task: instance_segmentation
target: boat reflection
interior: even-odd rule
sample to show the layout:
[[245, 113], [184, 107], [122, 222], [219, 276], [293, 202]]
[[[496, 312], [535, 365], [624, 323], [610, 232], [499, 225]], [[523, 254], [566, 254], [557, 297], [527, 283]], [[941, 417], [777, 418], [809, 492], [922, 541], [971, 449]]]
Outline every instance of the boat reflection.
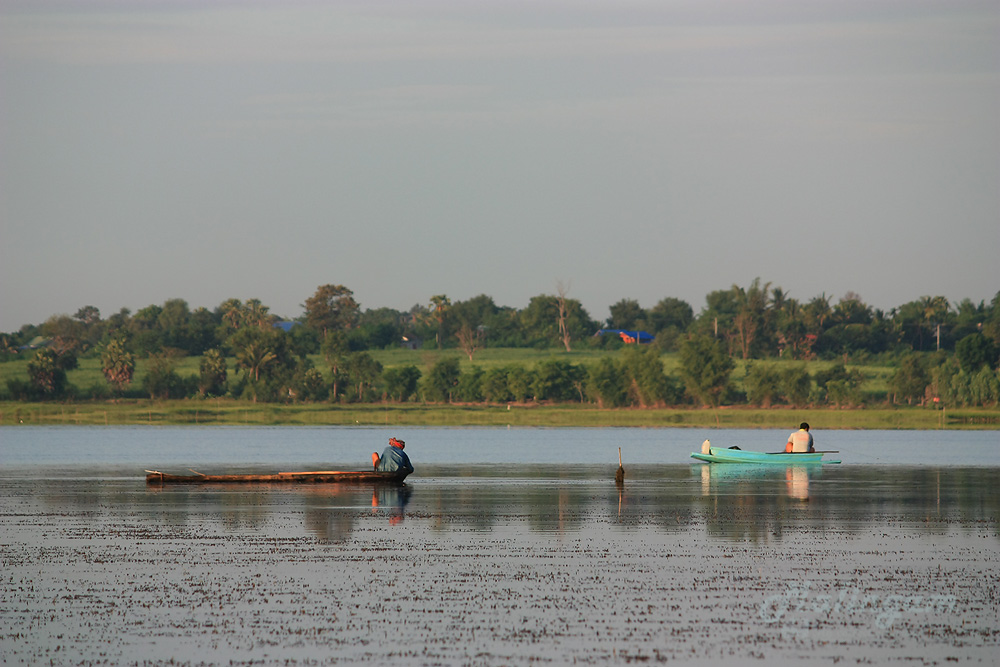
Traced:
[[696, 468], [701, 480], [702, 496], [710, 496], [716, 494], [772, 492], [781, 486], [775, 482], [784, 481], [784, 495], [788, 498], [800, 501], [809, 501], [810, 479], [822, 476], [822, 467], [811, 465], [794, 465], [782, 466], [751, 464], [699, 464]]
[[788, 466], [785, 472], [788, 496], [795, 499], [805, 501], [809, 501], [809, 470], [804, 466]]

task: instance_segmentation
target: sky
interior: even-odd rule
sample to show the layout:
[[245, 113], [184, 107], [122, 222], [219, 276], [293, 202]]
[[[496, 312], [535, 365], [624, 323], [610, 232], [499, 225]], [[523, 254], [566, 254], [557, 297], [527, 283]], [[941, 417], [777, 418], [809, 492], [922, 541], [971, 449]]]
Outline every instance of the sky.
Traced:
[[885, 311], [926, 295], [989, 302], [1000, 288], [1000, 8], [998, 2], [842, 0], [334, 0], [330, 1], [0, 0], [0, 332], [93, 305], [105, 316], [177, 298], [212, 310], [228, 298], [259, 299], [280, 317], [295, 318], [320, 284], [341, 284], [352, 290], [361, 307], [407, 309], [442, 293], [457, 302], [485, 293], [499, 305], [524, 309], [534, 296], [565, 291], [599, 321], [623, 298], [649, 308], [665, 297], [684, 298], [698, 313], [708, 293], [761, 279], [800, 300], [851, 293]]

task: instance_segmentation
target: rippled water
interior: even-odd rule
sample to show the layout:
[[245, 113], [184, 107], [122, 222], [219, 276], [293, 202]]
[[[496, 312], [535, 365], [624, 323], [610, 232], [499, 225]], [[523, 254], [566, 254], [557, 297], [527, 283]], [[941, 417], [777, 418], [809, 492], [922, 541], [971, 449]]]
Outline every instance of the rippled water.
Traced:
[[[399, 431], [418, 470], [403, 487], [370, 485], [146, 487], [142, 467], [273, 470], [286, 464], [364, 460], [388, 436], [380, 429], [0, 429], [0, 559], [0, 655], [7, 664], [76, 663], [195, 664], [520, 664], [528, 662], [607, 664], [666, 661], [703, 664], [881, 662], [921, 664], [994, 661], [1000, 639], [996, 574], [1000, 558], [1000, 471], [995, 433], [904, 434], [875, 432], [823, 433], [820, 446], [840, 449], [844, 465], [769, 467], [688, 463], [703, 433], [652, 429], [414, 429]], [[786, 432], [714, 431], [712, 442], [763, 449]], [[870, 453], [875, 442], [883, 459], [911, 458], [907, 465], [859, 461], [852, 452]], [[627, 474], [623, 488], [614, 484], [618, 447], [622, 447]], [[948, 463], [912, 462], [943, 450]]]

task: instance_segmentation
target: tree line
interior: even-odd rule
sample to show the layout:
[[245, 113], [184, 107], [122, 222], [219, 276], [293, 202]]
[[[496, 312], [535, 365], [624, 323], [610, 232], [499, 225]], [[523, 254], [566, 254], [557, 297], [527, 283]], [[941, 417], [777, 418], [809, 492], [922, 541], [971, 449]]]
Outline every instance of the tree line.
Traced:
[[[648, 310], [631, 298], [610, 305], [607, 319], [598, 322], [560, 286], [556, 294], [536, 295], [523, 310], [497, 305], [487, 294], [456, 302], [439, 294], [405, 312], [388, 308], [362, 309], [349, 287], [323, 284], [303, 303], [303, 314], [292, 321], [279, 317], [258, 300], [228, 299], [213, 310], [191, 307], [180, 298], [134, 312], [124, 309], [105, 318], [93, 305], [0, 336], [0, 360], [27, 359], [28, 380], [8, 379], [7, 397], [28, 400], [147, 395], [153, 397], [230, 396], [255, 400], [359, 402], [377, 401], [484, 402], [565, 401], [592, 402], [609, 407], [741, 403], [758, 405], [857, 404], [863, 401], [860, 376], [848, 366], [879, 361], [897, 366], [886, 401], [913, 404], [942, 401], [950, 405], [990, 405], [1000, 398], [997, 364], [1000, 353], [1000, 291], [989, 304], [966, 299], [953, 305], [943, 297], [923, 297], [886, 312], [873, 308], [852, 292], [836, 301], [824, 294], [803, 303], [757, 278], [750, 285], [710, 292], [697, 316], [686, 301], [666, 296]], [[555, 357], [531, 366], [462, 370], [457, 358], [443, 359], [424, 371], [414, 366], [382, 368], [369, 352], [403, 346], [421, 349], [458, 349], [471, 361], [483, 347], [625, 350], [583, 367]], [[85, 396], [66, 382], [66, 372], [76, 367], [80, 358], [98, 358], [107, 384]], [[837, 361], [830, 369], [810, 376], [804, 363], [773, 364], [773, 360], [804, 362], [817, 359]], [[181, 377], [176, 370], [178, 358], [200, 357], [198, 376]], [[731, 381], [735, 358], [747, 361], [743, 393], [734, 392]], [[676, 377], [663, 372], [663, 354], [677, 353], [680, 363]], [[133, 384], [136, 359], [145, 359], [146, 373], [139, 388]], [[630, 344], [639, 330], [651, 335], [649, 345]]]

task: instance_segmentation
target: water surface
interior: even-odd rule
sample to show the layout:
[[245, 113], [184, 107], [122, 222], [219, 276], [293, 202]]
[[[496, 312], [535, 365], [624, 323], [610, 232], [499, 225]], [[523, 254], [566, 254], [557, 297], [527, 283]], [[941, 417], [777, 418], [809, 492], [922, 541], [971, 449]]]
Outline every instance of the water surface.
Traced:
[[[840, 448], [844, 465], [773, 467], [699, 464], [686, 458], [705, 439], [766, 450], [786, 432], [632, 429], [412, 429], [392, 431], [406, 440], [417, 470], [404, 487], [371, 485], [147, 487], [143, 467], [272, 470], [306, 462], [349, 464], [380, 448], [388, 432], [380, 429], [105, 428], [3, 428], [0, 467], [0, 655], [7, 664], [104, 662], [146, 664], [346, 664], [458, 665], [671, 662], [707, 664], [881, 662], [912, 664], [990, 663], [1000, 646], [996, 572], [1000, 559], [1000, 481], [995, 434], [967, 433], [831, 432], [817, 438], [821, 447]], [[620, 446], [628, 472], [623, 488], [612, 481]], [[875, 445], [883, 460], [858, 460]]]
[[[566, 464], [613, 464], [617, 467], [619, 446], [626, 465], [686, 463], [692, 451], [699, 451], [703, 440], [709, 438], [714, 445], [764, 451], [782, 451], [790, 429], [530, 428], [222, 427], [130, 427], [21, 426], [0, 428], [0, 469], [20, 464], [110, 464], [142, 468], [213, 463], [238, 464], [308, 464], [367, 465], [371, 451], [381, 451], [391, 435], [405, 440], [414, 463], [437, 464], [547, 463]], [[817, 449], [839, 451], [844, 463], [936, 465], [1000, 465], [1000, 431], [825, 431], [813, 428]]]

